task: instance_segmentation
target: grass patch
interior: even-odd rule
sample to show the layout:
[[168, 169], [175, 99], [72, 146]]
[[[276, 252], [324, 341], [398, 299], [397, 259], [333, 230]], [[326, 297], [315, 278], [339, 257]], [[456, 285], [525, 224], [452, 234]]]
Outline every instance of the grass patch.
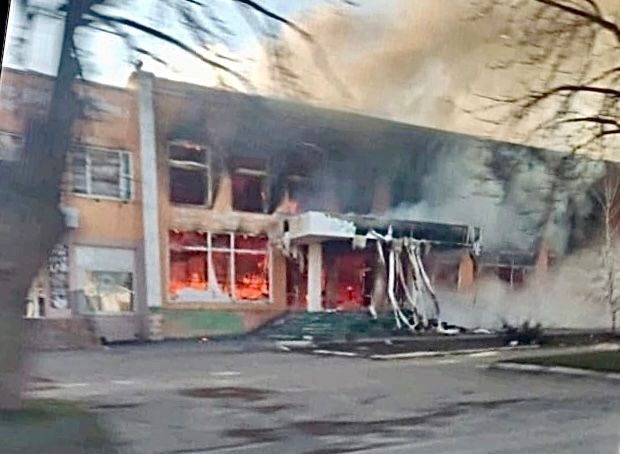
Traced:
[[31, 400], [26, 402], [23, 409], [12, 411], [0, 411], [0, 452], [5, 453], [101, 453], [112, 453], [116, 452], [107, 435], [99, 423], [96, 416], [77, 404], [62, 401], [50, 400]]
[[551, 367], [556, 366], [585, 369], [603, 372], [615, 372], [620, 373], [620, 351], [609, 351], [607, 352], [597, 352], [559, 355], [527, 358], [512, 360], [510, 362], [525, 364], [531, 364]]

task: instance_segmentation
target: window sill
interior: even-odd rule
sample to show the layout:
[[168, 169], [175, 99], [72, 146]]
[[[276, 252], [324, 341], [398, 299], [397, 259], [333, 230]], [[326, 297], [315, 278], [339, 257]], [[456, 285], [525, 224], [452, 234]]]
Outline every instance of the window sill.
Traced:
[[119, 197], [105, 196], [99, 196], [72, 192], [68, 192], [67, 195], [75, 197], [97, 201], [104, 201], [117, 202], [125, 204], [128, 204], [134, 201], [133, 197], [128, 199], [124, 199]]

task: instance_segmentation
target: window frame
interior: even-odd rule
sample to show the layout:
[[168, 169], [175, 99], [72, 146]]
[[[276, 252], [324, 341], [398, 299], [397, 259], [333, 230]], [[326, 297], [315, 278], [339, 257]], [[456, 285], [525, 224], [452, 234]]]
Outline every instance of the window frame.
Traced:
[[[166, 152], [167, 173], [168, 179], [168, 202], [173, 205], [196, 207], [211, 208], [213, 204], [214, 200], [213, 169], [213, 153], [207, 146], [189, 141], [181, 140], [172, 140], [167, 143]], [[197, 204], [178, 202], [171, 200], [172, 195], [170, 190], [171, 178], [170, 168], [175, 168], [185, 170], [189, 170], [178, 163], [173, 162], [180, 160], [175, 160], [170, 157], [171, 147], [182, 147], [195, 148], [199, 149], [205, 153], [205, 162], [203, 166], [202, 172], [206, 180], [205, 186], [206, 190], [205, 198], [202, 204]], [[199, 173], [198, 169], [192, 171]], [[197, 163], [195, 165], [201, 165]]]
[[[124, 149], [117, 149], [81, 144], [74, 144], [72, 148], [70, 172], [71, 184], [71, 195], [91, 199], [130, 202], [134, 199], [133, 175], [133, 165], [132, 152]], [[119, 160], [119, 181], [118, 190], [119, 194], [117, 197], [108, 195], [98, 195], [92, 193], [92, 171], [91, 166], [90, 151], [113, 153], [117, 153]], [[84, 169], [86, 193], [76, 192], [75, 188], [74, 165], [75, 154], [77, 149], [84, 150], [84, 154], [85, 164]], [[127, 193], [127, 197], [123, 196]]]
[[[256, 234], [247, 234], [236, 232], [228, 232], [206, 231], [202, 233], [206, 234], [205, 244], [201, 246], [181, 246], [178, 250], [185, 251], [192, 251], [205, 252], [205, 259], [208, 264], [213, 262], [213, 253], [224, 253], [228, 255], [229, 259], [229, 265], [227, 270], [229, 286], [229, 292], [227, 293], [228, 301], [234, 304], [270, 304], [272, 301], [272, 284], [273, 280], [272, 269], [272, 252], [269, 246], [269, 241], [268, 236]], [[236, 298], [236, 262], [235, 257], [237, 253], [258, 256], [264, 256], [267, 262], [268, 294], [266, 298], [254, 300], [240, 299]], [[235, 237], [244, 235], [258, 237], [264, 236], [267, 240], [267, 244], [265, 249], [254, 249], [236, 248]], [[228, 236], [229, 242], [229, 247], [213, 246], [213, 235], [224, 235]], [[168, 250], [169, 264], [170, 262], [170, 253], [171, 249], [169, 245]], [[167, 293], [173, 300], [175, 295], [170, 292]], [[203, 301], [206, 303], [220, 303], [217, 301]], [[168, 279], [170, 279], [170, 270], [168, 273]]]

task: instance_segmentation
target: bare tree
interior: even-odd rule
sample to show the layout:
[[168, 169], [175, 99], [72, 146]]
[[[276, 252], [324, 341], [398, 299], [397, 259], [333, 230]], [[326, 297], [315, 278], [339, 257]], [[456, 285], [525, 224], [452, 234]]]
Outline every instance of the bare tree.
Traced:
[[[177, 13], [176, 19], [193, 38], [193, 43], [142, 23], [139, 19], [114, 13], [109, 7], [115, 4], [114, 0], [65, 0], [57, 11], [64, 15], [64, 26], [59, 63], [51, 100], [45, 115], [28, 117], [24, 147], [27, 151], [16, 165], [7, 169], [0, 166], [0, 195], [2, 215], [0, 219], [0, 282], [0, 346], [0, 409], [19, 408], [21, 404], [22, 379], [25, 353], [24, 347], [23, 302], [33, 278], [63, 231], [63, 220], [59, 209], [61, 181], [65, 166], [66, 156], [72, 141], [72, 127], [79, 114], [79, 99], [73, 84], [84, 75], [77, 32], [83, 28], [116, 34], [123, 38], [129, 50], [135, 55], [142, 55], [163, 62], [154, 50], [144, 47], [136, 37], [135, 33], [167, 43], [192, 55], [218, 72], [226, 73], [246, 85], [250, 82], [223, 59], [214, 58], [198, 49], [197, 44], [221, 42], [230, 31], [211, 2], [195, 0], [176, 0], [172, 2], [160, 1]], [[286, 18], [252, 0], [231, 0], [256, 16], [283, 24], [308, 37], [302, 29]], [[36, 12], [28, 0], [20, 0], [20, 5], [28, 12], [27, 17], [32, 18]]]
[[613, 3], [593, 0], [475, 0], [479, 17], [495, 14], [507, 20], [502, 36], [506, 49], [501, 60], [491, 63], [492, 70], [514, 75], [522, 74], [518, 86], [510, 87], [511, 94], [482, 93], [481, 97], [489, 103], [477, 112], [497, 118], [499, 110], [506, 119], [527, 123], [531, 133], [547, 135], [556, 133], [575, 151], [586, 150], [599, 153], [604, 139], [620, 134], [620, 91], [617, 86], [620, 79], [620, 27], [617, 6], [613, 7]]
[[615, 333], [617, 322], [617, 313], [620, 309], [620, 289], [617, 288], [616, 284], [618, 276], [616, 244], [615, 237], [618, 231], [618, 216], [620, 213], [620, 206], [618, 205], [620, 193], [620, 177], [615, 173], [606, 176], [603, 180], [600, 189], [596, 194], [596, 199], [600, 206], [602, 214], [602, 223], [604, 237], [604, 241], [601, 247], [601, 263], [602, 285], [601, 291], [599, 296], [607, 306], [610, 312], [611, 322], [611, 329]]
[[603, 159], [605, 151], [615, 149], [614, 144], [620, 143], [620, 91], [617, 86], [620, 79], [620, 28], [617, 15], [620, 11], [613, 3], [602, 0], [473, 0], [476, 20], [489, 17], [502, 21], [501, 38], [499, 57], [489, 65], [489, 70], [497, 72], [500, 80], [504, 74], [512, 84], [477, 94], [483, 106], [468, 111], [481, 120], [504, 125], [510, 130], [526, 131], [518, 140], [565, 150], [570, 152], [559, 159], [551, 158], [547, 164], [547, 171], [553, 178], [541, 222], [540, 244], [545, 241], [545, 231], [552, 221], [555, 201], [560, 197], [566, 182], [580, 177], [573, 153], [585, 153]]

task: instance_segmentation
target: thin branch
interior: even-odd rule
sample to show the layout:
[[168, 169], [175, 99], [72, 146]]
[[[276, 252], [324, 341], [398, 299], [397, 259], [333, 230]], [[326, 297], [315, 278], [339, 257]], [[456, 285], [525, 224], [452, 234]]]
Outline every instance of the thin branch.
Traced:
[[276, 13], [264, 7], [258, 3], [252, 0], [232, 0], [250, 8], [270, 18], [285, 24], [308, 40], [312, 42], [312, 38], [311, 34], [304, 30], [295, 23]]
[[556, 8], [576, 16], [581, 17], [598, 25], [604, 29], [609, 31], [614, 34], [617, 40], [620, 41], [620, 28], [617, 24], [602, 17], [599, 10], [595, 9], [595, 13], [590, 12], [564, 4], [559, 1], [553, 0], [534, 0], [540, 3]]
[[[257, 2], [252, 0], [231, 0], [237, 3], [245, 6], [263, 15], [286, 25], [297, 32], [308, 40], [312, 40], [311, 34], [304, 30], [299, 26], [293, 22], [269, 9], [263, 6]], [[197, 0], [184, 0], [194, 5], [202, 7], [206, 7], [207, 5]]]
[[532, 107], [539, 102], [552, 96], [564, 92], [584, 92], [601, 94], [615, 98], [620, 98], [620, 90], [607, 87], [586, 85], [564, 84], [553, 88], [544, 92], [531, 96], [529, 101], [523, 105], [524, 108], [528, 108]]
[[204, 62], [217, 69], [219, 69], [234, 76], [244, 83], [250, 84], [246, 77], [234, 70], [214, 60], [208, 58], [196, 51], [190, 46], [175, 38], [161, 31], [127, 18], [100, 13], [92, 10], [87, 13], [102, 21], [120, 24], [142, 32], [162, 40], [179, 48], [185, 51]]
[[611, 125], [620, 128], [620, 121], [616, 120], [616, 119], [598, 116], [586, 116], [582, 117], [577, 117], [559, 120], [555, 123], [559, 124], [564, 123], [591, 123], [605, 125]]

